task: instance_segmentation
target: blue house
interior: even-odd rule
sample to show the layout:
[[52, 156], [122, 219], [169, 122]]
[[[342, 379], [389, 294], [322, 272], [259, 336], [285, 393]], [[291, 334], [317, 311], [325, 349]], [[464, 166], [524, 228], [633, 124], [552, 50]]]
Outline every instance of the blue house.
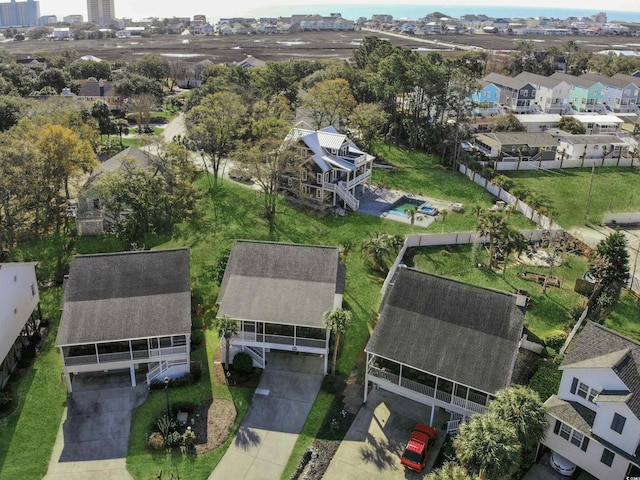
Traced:
[[490, 109], [498, 108], [500, 101], [500, 88], [493, 83], [482, 80], [479, 80], [481, 89], [472, 95], [471, 99], [474, 106], [474, 111], [481, 113], [483, 113]]
[[639, 93], [640, 89], [637, 84], [640, 84], [640, 81], [634, 82], [624, 78], [608, 77], [604, 75], [591, 73], [587, 73], [580, 76], [583, 78], [601, 83], [605, 87], [604, 98], [604, 105], [606, 109], [615, 113], [621, 113], [636, 112]]

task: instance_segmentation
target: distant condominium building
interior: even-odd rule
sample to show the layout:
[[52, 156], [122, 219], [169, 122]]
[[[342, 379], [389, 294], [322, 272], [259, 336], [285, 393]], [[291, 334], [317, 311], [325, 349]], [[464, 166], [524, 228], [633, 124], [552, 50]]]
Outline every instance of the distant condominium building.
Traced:
[[90, 23], [94, 23], [98, 25], [106, 25], [112, 23], [115, 18], [114, 0], [87, 0], [88, 20]]
[[39, 2], [34, 0], [19, 1], [11, 0], [13, 1], [0, 3], [0, 27], [36, 26], [40, 17]]
[[77, 23], [82, 23], [83, 21], [83, 15], [79, 14], [74, 14], [63, 17], [63, 21], [70, 24]]

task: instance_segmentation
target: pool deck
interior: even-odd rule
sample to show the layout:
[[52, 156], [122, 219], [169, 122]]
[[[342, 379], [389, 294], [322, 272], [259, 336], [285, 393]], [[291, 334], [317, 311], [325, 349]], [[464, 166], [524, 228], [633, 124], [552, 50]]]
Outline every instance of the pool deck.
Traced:
[[[358, 212], [407, 224], [411, 223], [409, 217], [388, 213], [389, 207], [395, 202], [403, 197], [419, 200], [440, 210], [445, 210], [452, 211], [453, 206], [453, 202], [421, 196], [398, 190], [389, 189], [379, 186], [373, 188], [365, 187], [363, 194], [360, 198], [360, 206]], [[415, 226], [426, 228], [436, 221], [436, 217], [428, 215], [422, 213], [418, 213], [415, 218]]]

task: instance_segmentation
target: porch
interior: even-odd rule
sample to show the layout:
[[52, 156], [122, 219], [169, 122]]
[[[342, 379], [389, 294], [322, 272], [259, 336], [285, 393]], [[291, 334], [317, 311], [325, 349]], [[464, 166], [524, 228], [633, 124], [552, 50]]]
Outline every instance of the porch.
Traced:
[[[492, 396], [486, 392], [479, 391], [468, 386], [413, 368], [409, 366], [367, 353], [366, 381], [371, 382], [385, 389], [426, 404], [433, 405], [458, 414], [458, 418], [451, 418], [455, 421], [471, 415], [485, 413]], [[457, 429], [457, 425], [451, 425], [452, 429]]]

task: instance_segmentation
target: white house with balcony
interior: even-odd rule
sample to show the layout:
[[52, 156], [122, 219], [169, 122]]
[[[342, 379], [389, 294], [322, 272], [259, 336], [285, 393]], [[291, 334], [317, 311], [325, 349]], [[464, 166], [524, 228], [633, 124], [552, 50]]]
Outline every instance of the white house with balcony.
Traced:
[[318, 131], [302, 128], [293, 128], [286, 137], [284, 143], [284, 147], [296, 149], [303, 161], [297, 169], [282, 176], [281, 181], [281, 188], [295, 196], [322, 205], [341, 205], [354, 211], [359, 209], [359, 198], [362, 194], [366, 185], [370, 185], [374, 157], [361, 150], [346, 135], [338, 133], [332, 125]]
[[515, 79], [532, 84], [535, 88], [535, 96], [534, 105], [542, 112], [550, 114], [564, 114], [573, 111], [569, 103], [569, 98], [570, 86], [566, 81], [528, 72], [522, 72], [515, 77]]
[[511, 385], [524, 327], [526, 297], [473, 286], [402, 266], [394, 283], [386, 292], [381, 305], [379, 319], [366, 347], [365, 402], [370, 384], [432, 407], [429, 425], [433, 425], [436, 410], [440, 409], [451, 415], [446, 430], [456, 432], [460, 421], [465, 421], [473, 414], [484, 413], [496, 392]]
[[640, 344], [596, 323], [589, 322], [567, 349], [565, 358], [560, 367], [562, 378], [557, 395], [552, 395], [546, 402], [549, 429], [541, 442], [544, 446], [558, 453], [598, 479], [617, 480], [640, 476], [640, 371]]
[[268, 353], [273, 350], [324, 357], [324, 373], [327, 374], [330, 332], [324, 327], [323, 314], [341, 307], [345, 281], [345, 268], [339, 261], [339, 252], [337, 247], [316, 246], [237, 240], [234, 244], [226, 267], [218, 298], [219, 306], [218, 317], [228, 316], [239, 321], [239, 332], [230, 339], [231, 357], [241, 350], [251, 355], [256, 366], [265, 368]]
[[22, 356], [23, 350], [29, 343], [32, 337], [37, 331], [41, 318], [39, 307], [39, 294], [35, 268], [37, 264], [33, 262], [25, 262], [23, 263], [0, 263], [0, 391], [5, 387]]
[[621, 132], [624, 121], [615, 115], [605, 114], [580, 114], [576, 115], [568, 115], [582, 124], [585, 128], [587, 135], [606, 134], [615, 134]]
[[191, 296], [188, 249], [176, 249], [76, 256], [72, 258], [69, 274], [64, 285], [62, 313], [56, 344], [61, 352], [68, 390], [72, 392], [72, 376], [101, 372], [129, 370], [132, 386], [137, 385], [138, 377], [149, 383], [168, 377], [177, 378], [190, 372]]

